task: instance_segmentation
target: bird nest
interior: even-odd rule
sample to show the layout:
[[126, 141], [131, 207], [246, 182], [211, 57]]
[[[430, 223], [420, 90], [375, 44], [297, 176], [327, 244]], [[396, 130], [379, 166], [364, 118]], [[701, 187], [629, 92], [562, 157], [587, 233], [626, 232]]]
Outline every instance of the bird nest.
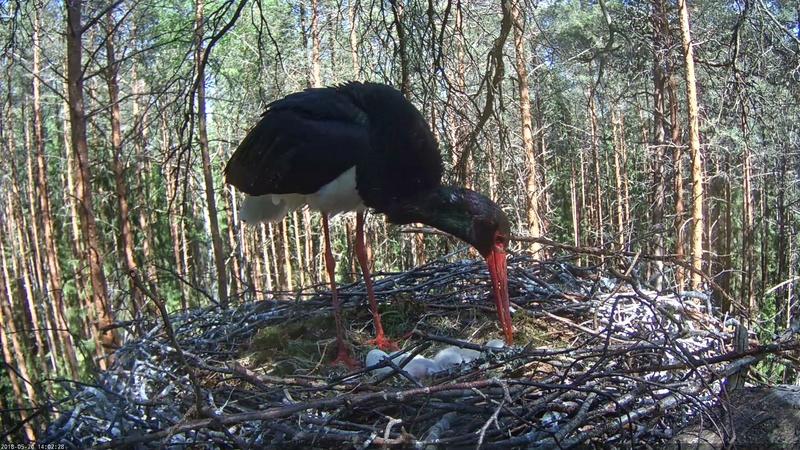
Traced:
[[[143, 448], [191, 445], [195, 448], [508, 448], [513, 447], [572, 448], [578, 446], [646, 448], [662, 446], [697, 414], [707, 414], [723, 388], [728, 366], [743, 354], [730, 352], [732, 334], [701, 293], [660, 293], [642, 286], [634, 275], [617, 273], [608, 263], [589, 269], [572, 266], [567, 259], [540, 261], [523, 254], [509, 258], [509, 290], [514, 309], [515, 344], [501, 349], [481, 345], [490, 337], [498, 337], [488, 278], [483, 262], [438, 260], [409, 272], [376, 274], [375, 286], [389, 334], [412, 330], [400, 343], [407, 355], [430, 356], [448, 345], [477, 350], [480, 356], [469, 362], [445, 367], [419, 380], [393, 361], [383, 360], [380, 376], [373, 366], [354, 370], [329, 365], [334, 350], [329, 292], [320, 287], [284, 300], [273, 298], [226, 309], [211, 307], [180, 313], [139, 325], [142, 331], [116, 351], [114, 366], [102, 374], [98, 384], [63, 383], [72, 395], [55, 406], [59, 417], [47, 428], [39, 443], [64, 443], [66, 448]], [[355, 283], [340, 289], [352, 350], [364, 361], [367, 317], [363, 284]]]

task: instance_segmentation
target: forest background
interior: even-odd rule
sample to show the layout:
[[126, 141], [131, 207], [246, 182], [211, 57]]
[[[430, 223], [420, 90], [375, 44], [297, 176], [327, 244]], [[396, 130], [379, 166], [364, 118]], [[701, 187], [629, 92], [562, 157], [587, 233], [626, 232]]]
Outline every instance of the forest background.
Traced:
[[[110, 350], [138, 331], [138, 318], [154, 315], [153, 307], [132, 284], [131, 270], [164, 295], [169, 311], [284, 296], [323, 285], [320, 215], [299, 209], [278, 224], [244, 227], [236, 220], [240, 195], [223, 183], [222, 170], [233, 150], [269, 102], [294, 91], [353, 80], [392, 83], [424, 113], [440, 143], [449, 183], [471, 187], [496, 200], [512, 218], [515, 249], [547, 258], [554, 248], [534, 239], [542, 237], [577, 248], [648, 257], [639, 275], [661, 290], [709, 292], [715, 306], [747, 320], [764, 336], [787, 328], [796, 309], [798, 261], [798, 152], [800, 148], [800, 5], [780, 0], [521, 1], [197, 0], [35, 1], [0, 1], [0, 142], [4, 156], [0, 161], [0, 338], [5, 370], [0, 371], [0, 421], [32, 440], [45, 419], [33, 411], [65, 394], [63, 380], [88, 380], [114, 360]], [[376, 269], [402, 272], [462, 246], [457, 240], [387, 227], [380, 216], [368, 219], [368, 237]], [[344, 214], [333, 221], [340, 281], [357, 279], [351, 238], [355, 219]], [[785, 369], [767, 374], [776, 381], [793, 382], [796, 370]], [[598, 258], [586, 256], [578, 263], [591, 264]]]

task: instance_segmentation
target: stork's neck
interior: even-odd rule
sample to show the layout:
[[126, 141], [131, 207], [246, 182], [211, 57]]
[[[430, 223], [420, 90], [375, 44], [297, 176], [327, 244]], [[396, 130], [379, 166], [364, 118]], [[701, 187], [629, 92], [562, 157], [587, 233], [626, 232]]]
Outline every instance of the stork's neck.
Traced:
[[406, 202], [401, 202], [391, 206], [382, 211], [386, 216], [389, 222], [398, 224], [421, 223], [431, 226], [456, 237], [476, 247], [480, 252], [484, 253], [483, 245], [479, 238], [476, 224], [490, 219], [500, 209], [486, 197], [469, 189], [446, 186], [438, 186], [437, 188], [426, 193], [419, 198]]

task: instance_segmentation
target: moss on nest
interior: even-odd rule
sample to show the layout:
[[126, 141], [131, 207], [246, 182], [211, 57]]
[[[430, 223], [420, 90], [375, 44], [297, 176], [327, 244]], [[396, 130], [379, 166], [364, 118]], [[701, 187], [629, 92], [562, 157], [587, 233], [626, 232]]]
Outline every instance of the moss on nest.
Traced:
[[[336, 334], [334, 317], [331, 309], [327, 308], [297, 316], [294, 320], [262, 328], [255, 336], [249, 349], [250, 367], [258, 367], [268, 373], [276, 375], [308, 374], [342, 369], [327, 365], [336, 355]], [[418, 329], [427, 333], [483, 344], [491, 339], [503, 337], [492, 308], [482, 308], [472, 305], [445, 308], [429, 307], [427, 303], [408, 294], [400, 294], [378, 304], [385, 333], [389, 338], [398, 339], [414, 329]], [[349, 304], [342, 309], [342, 319], [346, 334], [345, 339], [353, 357], [363, 361], [366, 353], [374, 347], [366, 343], [375, 336], [371, 313], [365, 301], [355, 305]], [[551, 323], [519, 309], [513, 316], [515, 344], [525, 346], [560, 345], [553, 337]], [[438, 348], [432, 348], [427, 353], [435, 354]], [[400, 347], [408, 344], [403, 341], [399, 341]]]

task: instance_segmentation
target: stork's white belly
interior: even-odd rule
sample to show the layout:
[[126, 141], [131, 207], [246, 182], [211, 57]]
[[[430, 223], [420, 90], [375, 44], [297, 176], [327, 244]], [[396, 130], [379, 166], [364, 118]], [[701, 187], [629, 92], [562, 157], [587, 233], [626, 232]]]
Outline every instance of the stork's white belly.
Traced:
[[323, 186], [316, 192], [308, 195], [296, 194], [271, 194], [259, 196], [252, 196], [246, 195], [241, 207], [239, 214], [241, 220], [248, 223], [269, 222], [276, 222], [281, 220], [289, 210], [296, 209], [307, 204], [311, 208], [332, 215], [349, 211], [362, 211], [366, 208], [356, 189], [356, 168], [352, 167], [331, 182]]

